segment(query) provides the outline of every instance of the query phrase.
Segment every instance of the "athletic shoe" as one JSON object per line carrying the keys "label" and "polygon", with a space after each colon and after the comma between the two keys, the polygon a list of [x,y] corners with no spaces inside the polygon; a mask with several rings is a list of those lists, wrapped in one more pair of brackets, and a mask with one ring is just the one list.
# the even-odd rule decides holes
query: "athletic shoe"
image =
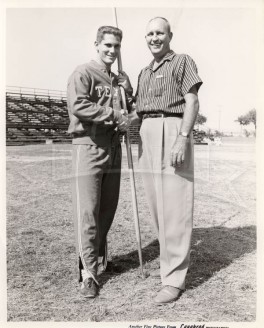
{"label": "athletic shoe", "polygon": [[104,255],[104,257],[99,257],[98,260],[97,275],[99,275],[106,271],[108,264],[107,259]]}
{"label": "athletic shoe", "polygon": [[94,278],[88,277],[90,278],[86,278],[82,283],[80,289],[80,293],[83,297],[88,298],[93,298],[97,296],[98,292],[98,286],[94,280],[92,279]]}

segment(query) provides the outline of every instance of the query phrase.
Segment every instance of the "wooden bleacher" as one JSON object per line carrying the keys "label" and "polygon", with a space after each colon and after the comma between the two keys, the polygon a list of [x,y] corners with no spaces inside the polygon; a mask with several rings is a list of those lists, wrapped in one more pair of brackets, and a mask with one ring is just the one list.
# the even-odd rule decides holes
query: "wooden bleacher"
{"label": "wooden bleacher", "polygon": [[6,145],[45,142],[48,138],[54,142],[70,142],[71,138],[67,133],[69,122],[67,107],[66,96],[65,92],[60,91],[14,87],[7,87],[6,92]]}

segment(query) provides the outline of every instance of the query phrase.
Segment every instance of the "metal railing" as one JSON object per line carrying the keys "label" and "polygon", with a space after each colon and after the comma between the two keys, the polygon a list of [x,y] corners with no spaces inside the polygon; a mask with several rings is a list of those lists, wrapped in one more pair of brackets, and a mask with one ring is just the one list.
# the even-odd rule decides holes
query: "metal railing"
{"label": "metal railing", "polygon": [[53,90],[37,88],[22,87],[14,86],[6,86],[6,93],[11,93],[25,95],[32,95],[36,97],[37,96],[42,96],[52,98],[66,98],[66,91],[57,90]]}

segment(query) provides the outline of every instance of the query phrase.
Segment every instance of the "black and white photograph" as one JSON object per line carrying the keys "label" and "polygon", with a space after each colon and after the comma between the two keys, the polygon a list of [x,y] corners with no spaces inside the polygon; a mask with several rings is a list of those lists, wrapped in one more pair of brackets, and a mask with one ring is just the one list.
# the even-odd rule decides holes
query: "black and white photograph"
{"label": "black and white photograph", "polygon": [[261,202],[264,190],[261,166],[264,162],[261,154],[263,133],[263,47],[264,41],[263,24],[264,6],[261,0],[220,1],[216,0],[140,1],[11,1],[2,1],[1,66],[4,73],[1,80],[1,183],[2,187],[1,208],[2,227],[0,237],[1,294],[0,321],[7,325],[23,323],[54,325],[68,322],[81,327],[170,328],[210,328],[259,327],[264,326],[263,303],[263,228]]}

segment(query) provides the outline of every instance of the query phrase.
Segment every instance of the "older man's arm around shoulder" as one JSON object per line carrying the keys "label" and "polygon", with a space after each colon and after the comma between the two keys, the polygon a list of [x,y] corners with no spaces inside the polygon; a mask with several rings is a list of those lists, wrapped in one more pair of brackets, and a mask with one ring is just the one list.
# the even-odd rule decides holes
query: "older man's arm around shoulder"
{"label": "older man's arm around shoulder", "polygon": [[172,147],[171,152],[171,157],[170,162],[171,166],[181,166],[185,160],[185,156],[189,139],[189,135],[191,134],[197,115],[199,111],[199,102],[198,98],[197,89],[195,84],[184,97],[186,103],[185,108],[183,119],[180,131]]}

